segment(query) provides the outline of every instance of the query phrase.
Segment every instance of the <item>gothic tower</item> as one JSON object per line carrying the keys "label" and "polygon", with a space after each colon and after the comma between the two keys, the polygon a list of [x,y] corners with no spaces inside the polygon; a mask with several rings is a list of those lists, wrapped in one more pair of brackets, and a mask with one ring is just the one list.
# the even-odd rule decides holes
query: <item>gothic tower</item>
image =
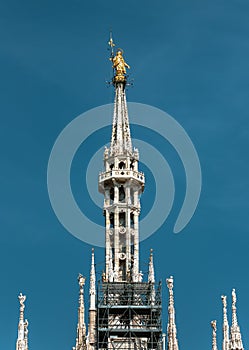
{"label": "gothic tower", "polygon": [[[228,319],[227,314],[227,296],[222,295],[221,297],[223,306],[223,323],[222,346],[222,350],[244,350],[240,328],[238,323],[237,314],[237,308],[236,306],[237,298],[235,290],[234,288],[232,291],[232,318],[231,316],[232,322],[231,327],[229,327]],[[212,321],[211,324],[213,330],[212,343],[212,350],[218,350],[217,341],[216,330],[217,332],[216,325],[216,321]]]}
{"label": "gothic tower", "polygon": [[[149,266],[148,282],[142,281],[142,274],[139,268],[139,232],[140,196],[144,188],[144,174],[138,170],[139,153],[137,149],[133,149],[132,144],[126,98],[126,85],[127,81],[126,70],[129,66],[124,60],[122,50],[118,49],[116,55],[112,52],[111,59],[113,63],[114,75],[112,82],[115,90],[115,95],[111,141],[110,148],[106,148],[104,154],[104,171],[99,174],[99,190],[104,196],[104,205],[103,210],[105,218],[105,270],[102,277],[102,281],[98,286],[96,312],[96,349],[161,349],[162,338],[161,321],[161,287],[155,283],[153,256],[151,251]],[[92,336],[93,331],[89,331],[89,340]],[[112,49],[114,45],[111,39],[110,44]]]}
{"label": "gothic tower", "polygon": [[[105,236],[106,249],[105,260],[105,281],[112,282],[130,281],[139,282],[139,227],[138,222],[140,211],[140,205],[139,196],[142,192],[144,187],[144,174],[138,171],[138,151],[132,147],[125,90],[126,78],[121,67],[125,65],[121,52],[119,50],[113,61],[117,72],[113,80],[115,91],[115,97],[113,119],[111,142],[110,149],[106,148],[104,154],[104,165],[105,171],[100,174],[99,179],[99,191],[104,194]],[[114,63],[119,59],[118,68]]]}

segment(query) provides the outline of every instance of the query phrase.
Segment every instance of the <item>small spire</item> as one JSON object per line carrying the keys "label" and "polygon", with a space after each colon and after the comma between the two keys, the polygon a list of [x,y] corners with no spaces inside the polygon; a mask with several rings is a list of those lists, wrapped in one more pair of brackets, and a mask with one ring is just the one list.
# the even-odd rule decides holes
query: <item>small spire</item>
{"label": "small spire", "polygon": [[217,343],[217,322],[218,321],[215,320],[211,321],[212,333],[212,350],[218,350]]}
{"label": "small spire", "polygon": [[95,310],[96,308],[96,278],[95,269],[94,248],[92,248],[91,268],[90,275],[90,288],[89,292],[90,298],[90,311],[91,309]]}
{"label": "small spire", "polygon": [[28,321],[26,320],[24,320],[24,313],[25,305],[24,303],[26,299],[26,296],[21,293],[20,293],[18,297],[20,305],[20,310],[18,328],[18,336],[16,344],[16,350],[28,350]]}
{"label": "small spire", "polygon": [[154,270],[153,255],[153,249],[151,249],[150,252],[149,265],[148,282],[152,284],[151,297],[151,304],[154,305],[155,303],[155,274]]}
{"label": "small spire", "polygon": [[227,315],[227,296],[223,295],[221,297],[223,305],[223,341],[222,350],[228,350],[229,348],[229,325]]}
{"label": "small spire", "polygon": [[80,273],[78,277],[79,289],[79,298],[78,315],[77,334],[75,347],[72,349],[79,350],[86,350],[86,334],[85,317],[84,294],[85,277],[83,277]]}
{"label": "small spire", "polygon": [[149,266],[148,281],[148,282],[155,283],[155,274],[154,270],[153,255],[153,249],[150,250]]}
{"label": "small spire", "polygon": [[243,350],[243,346],[241,334],[239,325],[238,324],[237,316],[236,303],[237,299],[236,296],[236,292],[234,288],[232,291],[232,323],[230,331],[230,335],[229,348],[231,350]]}
{"label": "small spire", "polygon": [[166,279],[167,286],[169,290],[169,296],[168,315],[167,335],[167,350],[178,350],[177,330],[176,328],[175,317],[174,299],[173,290],[173,278],[171,275],[170,278]]}
{"label": "small spire", "polygon": [[90,273],[90,286],[89,295],[90,299],[89,308],[89,314],[88,335],[88,345],[87,349],[90,350],[94,350],[96,347],[96,316],[97,312],[96,307],[96,280],[95,265],[94,252],[94,248],[92,248],[91,268]]}

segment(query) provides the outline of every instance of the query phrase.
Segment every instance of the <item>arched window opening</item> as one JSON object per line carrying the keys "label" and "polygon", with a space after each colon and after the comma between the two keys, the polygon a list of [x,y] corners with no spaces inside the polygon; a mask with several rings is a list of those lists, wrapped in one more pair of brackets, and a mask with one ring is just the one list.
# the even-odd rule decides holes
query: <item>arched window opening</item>
{"label": "arched window opening", "polygon": [[124,202],[125,200],[125,190],[122,184],[119,188],[119,202]]}
{"label": "arched window opening", "polygon": [[134,191],[131,187],[130,190],[130,204],[134,204]]}
{"label": "arched window opening", "polygon": [[110,228],[114,228],[114,213],[111,212],[110,215]]}
{"label": "arched window opening", "polygon": [[113,201],[114,199],[114,189],[112,186],[110,189],[110,200]]}
{"label": "arched window opening", "polygon": [[119,169],[124,169],[125,168],[125,164],[122,160],[119,164]]}
{"label": "arched window opening", "polygon": [[131,254],[134,255],[134,244],[131,244]]}
{"label": "arched window opening", "polygon": [[125,214],[126,213],[123,212],[119,213],[119,226],[125,227]]}
{"label": "arched window opening", "polygon": [[132,212],[130,215],[130,228],[134,228],[134,215]]}

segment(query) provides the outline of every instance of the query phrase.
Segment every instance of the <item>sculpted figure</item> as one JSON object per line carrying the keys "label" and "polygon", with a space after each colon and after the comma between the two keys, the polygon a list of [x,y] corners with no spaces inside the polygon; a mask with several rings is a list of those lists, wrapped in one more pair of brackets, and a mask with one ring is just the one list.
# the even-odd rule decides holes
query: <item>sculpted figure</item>
{"label": "sculpted figure", "polygon": [[19,296],[18,296],[21,308],[24,308],[25,307],[24,303],[26,299],[26,296],[21,293],[20,294]]}
{"label": "sculpted figure", "polygon": [[111,58],[111,59],[113,63],[113,68],[115,69],[116,73],[115,79],[117,77],[116,81],[117,80],[124,80],[126,72],[126,68],[128,68],[129,70],[130,67],[125,61],[123,57],[123,54],[121,50],[118,50],[115,57]]}
{"label": "sculpted figure", "polygon": [[85,282],[85,277],[82,276],[84,275],[79,274],[78,278],[79,286],[82,287],[84,286]]}

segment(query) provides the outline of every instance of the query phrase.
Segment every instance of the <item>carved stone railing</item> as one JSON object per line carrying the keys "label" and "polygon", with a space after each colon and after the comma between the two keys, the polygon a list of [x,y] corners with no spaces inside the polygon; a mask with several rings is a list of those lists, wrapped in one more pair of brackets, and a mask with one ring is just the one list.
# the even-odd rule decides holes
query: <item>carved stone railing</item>
{"label": "carved stone railing", "polygon": [[126,178],[131,178],[137,179],[142,182],[146,182],[145,181],[144,173],[132,170],[127,170],[121,169],[119,170],[112,170],[104,172],[101,172],[99,175],[99,180],[100,182],[105,180],[109,178],[115,177]]}

